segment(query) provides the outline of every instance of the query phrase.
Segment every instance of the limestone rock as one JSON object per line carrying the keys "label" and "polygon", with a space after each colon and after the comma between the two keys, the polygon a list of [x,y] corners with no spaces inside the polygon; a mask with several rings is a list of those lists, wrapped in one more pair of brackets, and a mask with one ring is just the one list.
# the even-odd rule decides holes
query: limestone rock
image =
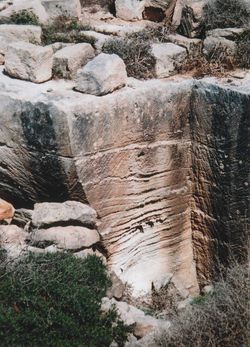
{"label": "limestone rock", "polygon": [[75,17],[80,18],[81,12],[81,7],[80,0],[41,0],[41,3],[44,7],[47,14],[48,14],[51,20],[51,19],[61,16],[71,17]]}
{"label": "limestone rock", "polygon": [[102,253],[97,250],[94,251],[93,249],[84,249],[84,250],[74,253],[74,257],[75,256],[78,258],[84,259],[90,255],[94,255],[102,259],[103,263],[106,264],[107,264],[107,261],[105,257]]}
{"label": "limestone rock", "polygon": [[31,238],[31,242],[36,244],[50,242],[54,243],[59,248],[67,250],[79,250],[83,248],[88,248],[94,245],[100,241],[100,237],[98,233],[95,229],[89,229],[84,227],[76,226],[69,226],[63,227],[59,226],[57,227],[53,227],[46,229],[39,229],[33,232]]}
{"label": "limestone rock", "polygon": [[220,29],[222,28],[218,28],[216,29],[207,31],[206,34],[207,38],[209,36],[216,38],[225,38],[229,40],[236,40],[239,36],[243,34],[245,30],[244,28],[226,28]]}
{"label": "limestone rock", "polygon": [[0,26],[0,54],[5,55],[7,50],[7,48],[10,43],[23,41],[33,43],[40,44],[41,42],[41,38],[42,32],[41,27],[30,25],[21,25],[7,24],[3,24],[1,25]]}
{"label": "limestone rock", "polygon": [[115,2],[116,12],[116,16],[121,19],[130,21],[133,20],[140,20],[142,19],[142,15],[144,8],[144,0],[116,0]]}
{"label": "limestone rock", "polygon": [[177,67],[180,66],[184,62],[187,57],[187,52],[185,48],[179,46],[172,43],[155,43],[157,44],[152,44],[152,54],[154,57],[156,61],[156,67],[155,65],[156,74],[158,78],[165,78],[177,73]]}
{"label": "limestone rock", "polygon": [[71,79],[75,77],[77,70],[85,65],[90,59],[94,58],[95,54],[93,47],[87,43],[80,43],[75,45],[63,48],[55,53],[53,60],[53,71],[55,75],[62,78]]}
{"label": "limestone rock", "polygon": [[121,301],[117,301],[114,299],[103,298],[101,307],[102,311],[106,312],[113,307],[116,308],[121,319],[123,321],[128,325],[132,325],[135,324],[134,333],[135,336],[141,338],[154,331],[158,330],[162,328],[169,328],[170,324],[169,322],[161,319],[157,319],[151,316],[145,314],[144,312],[133,306]]}
{"label": "limestone rock", "polygon": [[17,209],[15,212],[12,222],[14,224],[22,228],[25,228],[26,225],[31,222],[33,211],[34,210],[24,209]]}
{"label": "limestone rock", "polygon": [[111,271],[110,276],[110,280],[111,278],[112,285],[108,290],[106,294],[107,297],[109,298],[113,298],[113,297],[118,300],[120,300],[122,297],[124,293],[125,289],[125,285],[121,280],[116,274],[114,271]]}
{"label": "limestone rock", "polygon": [[6,71],[10,76],[21,79],[28,80],[32,82],[39,83],[49,80],[52,76],[53,51],[51,47],[43,47],[24,42],[15,42],[8,46],[5,58],[5,67]]}
{"label": "limestone rock", "polygon": [[49,48],[50,46],[55,54],[58,51],[63,49],[64,48],[69,47],[74,45],[74,43],[68,43],[60,42],[56,42],[54,43],[49,45]]}
{"label": "limestone rock", "polygon": [[101,52],[102,49],[104,44],[111,39],[110,38],[110,37],[111,36],[100,33],[97,32],[92,30],[87,30],[89,31],[81,31],[81,35],[82,33],[86,38],[93,39],[95,42],[94,41],[93,46],[99,51],[97,52]]}
{"label": "limestone rock", "polygon": [[169,41],[173,43],[182,47],[186,48],[187,52],[193,56],[197,55],[202,51],[202,47],[203,43],[201,39],[195,39],[188,38],[182,35],[176,34],[169,34],[167,37]]}
{"label": "limestone rock", "polygon": [[126,68],[124,63],[122,59],[118,56],[114,54],[111,55],[102,53],[95,58],[91,61],[83,68],[78,70],[76,81],[76,90],[80,91],[87,94],[100,95],[104,95],[122,87],[126,84],[127,78]]}
{"label": "limestone rock", "polygon": [[204,45],[203,52],[205,56],[209,58],[209,57],[222,54],[224,57],[228,59],[230,57],[234,58],[236,54],[237,50],[237,44],[233,41],[229,40],[225,38],[219,37],[208,36],[204,41]]}
{"label": "limestone rock", "polygon": [[94,209],[89,206],[76,201],[67,201],[63,203],[39,203],[35,204],[32,219],[32,223],[34,227],[39,228],[49,227],[55,225],[66,225],[76,224],[84,226],[89,226],[94,227],[96,223],[97,215]]}
{"label": "limestone rock", "polygon": [[13,0],[12,4],[7,7],[7,8],[0,12],[0,22],[8,22],[9,18],[12,14],[17,13],[23,10],[25,10],[29,11],[33,13],[38,17],[39,21],[40,22],[44,24],[48,22],[49,18],[49,16],[46,11],[40,0]]}
{"label": "limestone rock", "polygon": [[9,222],[11,221],[15,213],[15,209],[14,209],[13,205],[2,199],[0,199],[0,221],[7,220]]}
{"label": "limestone rock", "polygon": [[5,246],[6,244],[21,245],[25,245],[25,240],[27,239],[28,235],[28,233],[24,232],[22,229],[15,225],[0,225],[0,238],[1,246]]}

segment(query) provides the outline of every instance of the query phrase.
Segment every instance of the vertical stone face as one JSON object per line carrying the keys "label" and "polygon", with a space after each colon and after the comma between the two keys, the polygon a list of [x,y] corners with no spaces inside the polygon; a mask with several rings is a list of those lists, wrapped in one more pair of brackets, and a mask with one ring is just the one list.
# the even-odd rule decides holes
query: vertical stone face
{"label": "vertical stone face", "polygon": [[211,272],[214,266],[214,261],[216,257],[222,260],[226,259],[228,250],[224,243],[230,244],[233,250],[243,246],[247,239],[247,221],[249,217],[249,123],[250,95],[233,91],[204,83],[197,83],[194,87],[191,99],[190,127],[191,131],[193,174],[192,178],[194,186],[193,191],[192,218],[193,239],[198,278],[201,285],[206,283],[211,276]]}
{"label": "vertical stone face", "polygon": [[149,82],[143,90],[129,90],[99,99],[95,99],[87,105],[73,109],[74,117],[70,126],[72,149],[75,157],[78,174],[90,204],[98,211],[101,223],[99,228],[109,255],[109,264],[123,280],[133,285],[136,293],[150,291],[152,282],[158,287],[171,278],[185,296],[188,292],[195,293],[198,289],[193,258],[191,222],[190,218],[191,184],[190,180],[191,150],[188,121],[189,103],[191,83],[163,85]]}

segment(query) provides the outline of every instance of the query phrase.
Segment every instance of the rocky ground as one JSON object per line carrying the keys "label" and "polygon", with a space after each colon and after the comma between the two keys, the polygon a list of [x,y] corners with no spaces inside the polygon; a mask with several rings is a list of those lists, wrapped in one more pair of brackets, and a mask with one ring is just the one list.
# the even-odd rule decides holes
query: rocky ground
{"label": "rocky ground", "polygon": [[0,4],[0,104],[0,196],[0,227],[1,245],[13,259],[30,252],[46,252],[65,251],[74,253],[78,257],[85,257],[89,254],[100,256],[112,271],[113,286],[103,301],[103,309],[108,310],[114,303],[127,324],[136,324],[135,335],[130,338],[129,346],[150,345],[152,331],[170,324],[165,315],[156,319],[124,301],[136,302],[126,294],[125,283],[132,287],[132,297],[139,297],[172,285],[179,298],[180,310],[210,282],[214,258],[218,245],[229,242],[235,245],[245,238],[249,191],[248,172],[248,148],[249,140],[246,129],[249,122],[250,96],[250,72],[239,62],[239,40],[247,30],[245,26],[230,28],[217,28],[204,31],[204,8],[206,1],[117,0],[101,7],[98,3],[71,1],[43,0],[8,1],[2,0]]}

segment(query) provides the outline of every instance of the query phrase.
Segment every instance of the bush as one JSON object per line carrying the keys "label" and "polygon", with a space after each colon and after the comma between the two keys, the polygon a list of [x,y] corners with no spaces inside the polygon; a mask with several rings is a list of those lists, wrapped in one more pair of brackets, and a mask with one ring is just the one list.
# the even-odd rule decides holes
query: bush
{"label": "bush", "polygon": [[30,346],[34,347],[65,346],[108,347],[114,339],[119,346],[123,346],[128,332],[131,330],[120,321],[114,310],[104,313],[100,311],[101,300],[110,284],[110,280],[107,276],[105,267],[99,258],[92,256],[82,260],[65,253],[37,255],[30,255],[11,268],[7,267],[0,272],[0,336],[1,346],[15,347]]}
{"label": "bush", "polygon": [[239,66],[245,68],[250,68],[250,27],[248,27],[244,33],[239,37],[237,44],[237,61],[239,62]]}
{"label": "bush", "polygon": [[206,26],[208,30],[218,28],[242,27],[248,23],[250,19],[250,13],[249,8],[245,0],[209,0],[207,5],[205,9],[206,21]]}
{"label": "bush", "polygon": [[124,38],[117,38],[111,39],[104,44],[103,49],[104,53],[112,54],[116,54],[120,56],[124,60],[127,70],[128,76],[140,79],[145,79],[154,77],[155,75],[154,69],[155,65],[155,60],[150,51],[151,49],[149,40],[143,40],[141,36],[137,34],[133,34],[135,35],[130,35]]}
{"label": "bush", "polygon": [[94,38],[88,38],[80,32],[83,30],[90,30],[90,25],[85,25],[81,23],[75,18],[69,18],[64,16],[60,16],[55,19],[53,23],[49,25],[43,26],[43,34],[42,40],[44,45],[48,45],[56,42],[75,43],[88,42],[86,43],[94,44],[95,40]]}
{"label": "bush", "polygon": [[156,337],[155,346],[168,347],[226,347],[247,346],[249,341],[249,336],[247,332],[249,317],[247,307],[249,300],[248,289],[249,291],[248,274],[248,270],[247,265],[236,264],[227,270],[225,277],[222,274],[220,279],[215,285],[213,293],[196,299],[191,306],[186,309],[186,311],[180,314],[173,319],[170,329]]}
{"label": "bush", "polygon": [[10,18],[10,22],[16,24],[25,25],[23,24],[30,25],[39,25],[39,20],[37,16],[32,12],[27,10],[21,10],[20,12],[16,12],[11,15]]}

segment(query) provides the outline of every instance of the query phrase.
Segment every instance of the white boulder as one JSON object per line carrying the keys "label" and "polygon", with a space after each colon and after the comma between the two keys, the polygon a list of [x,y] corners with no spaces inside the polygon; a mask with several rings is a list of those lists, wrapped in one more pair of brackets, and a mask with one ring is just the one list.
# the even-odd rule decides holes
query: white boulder
{"label": "white boulder", "polygon": [[3,24],[1,25],[0,26],[0,36],[8,40],[9,41],[22,41],[39,44],[41,43],[42,30],[40,26],[30,25],[25,25],[7,24]]}
{"label": "white boulder", "polygon": [[6,71],[10,76],[21,79],[30,81],[36,83],[40,83],[49,80],[52,76],[53,52],[52,47],[47,47],[37,46],[33,44],[24,42],[14,42],[8,46],[7,51],[5,57],[5,67]]}
{"label": "white boulder", "polygon": [[67,47],[57,51],[54,56],[53,61],[53,72],[59,77],[66,78],[71,78],[75,77],[77,70],[83,66],[91,59],[95,57],[95,52],[93,48],[90,44],[86,43],[80,43],[75,45]]}
{"label": "white boulder", "polygon": [[114,54],[107,54],[101,53],[81,69],[78,70],[76,81],[76,85],[75,89],[81,92],[89,94],[98,95],[104,95],[122,87],[126,84],[127,78],[127,74],[125,65],[122,59],[118,56]]}
{"label": "white boulder", "polygon": [[209,58],[215,54],[217,55],[215,56],[220,56],[220,55],[226,58],[233,57],[231,58],[235,57],[237,50],[237,46],[236,42],[227,39],[222,37],[217,37],[209,36],[204,40],[204,44],[203,51],[204,55]]}
{"label": "white boulder", "polygon": [[155,71],[158,78],[164,78],[168,77],[177,73],[177,67],[183,63],[187,57],[187,53],[186,49],[175,44],[171,43],[157,43],[152,45],[152,54],[156,61]]}
{"label": "white boulder", "polygon": [[145,5],[143,0],[116,0],[115,2],[116,12],[116,16],[121,19],[130,21],[135,20],[141,20]]}
{"label": "white boulder", "polygon": [[89,206],[77,201],[67,201],[63,203],[39,203],[35,204],[33,213],[32,218],[32,225],[37,228],[48,227],[54,225],[63,225],[72,223],[87,226],[95,226],[97,217],[96,211]]}
{"label": "white boulder", "polygon": [[41,2],[47,13],[51,19],[54,18],[61,16],[73,17],[77,17],[79,18],[81,14],[81,5],[80,0],[41,0]]}
{"label": "white boulder", "polygon": [[33,232],[31,238],[32,243],[39,244],[39,243],[50,242],[54,243],[57,247],[62,249],[69,250],[79,250],[83,248],[88,248],[94,245],[100,241],[100,237],[98,232],[94,229],[89,229],[84,227],[78,226],[68,226],[64,227],[58,226],[59,227],[54,227],[46,229],[39,229]]}

